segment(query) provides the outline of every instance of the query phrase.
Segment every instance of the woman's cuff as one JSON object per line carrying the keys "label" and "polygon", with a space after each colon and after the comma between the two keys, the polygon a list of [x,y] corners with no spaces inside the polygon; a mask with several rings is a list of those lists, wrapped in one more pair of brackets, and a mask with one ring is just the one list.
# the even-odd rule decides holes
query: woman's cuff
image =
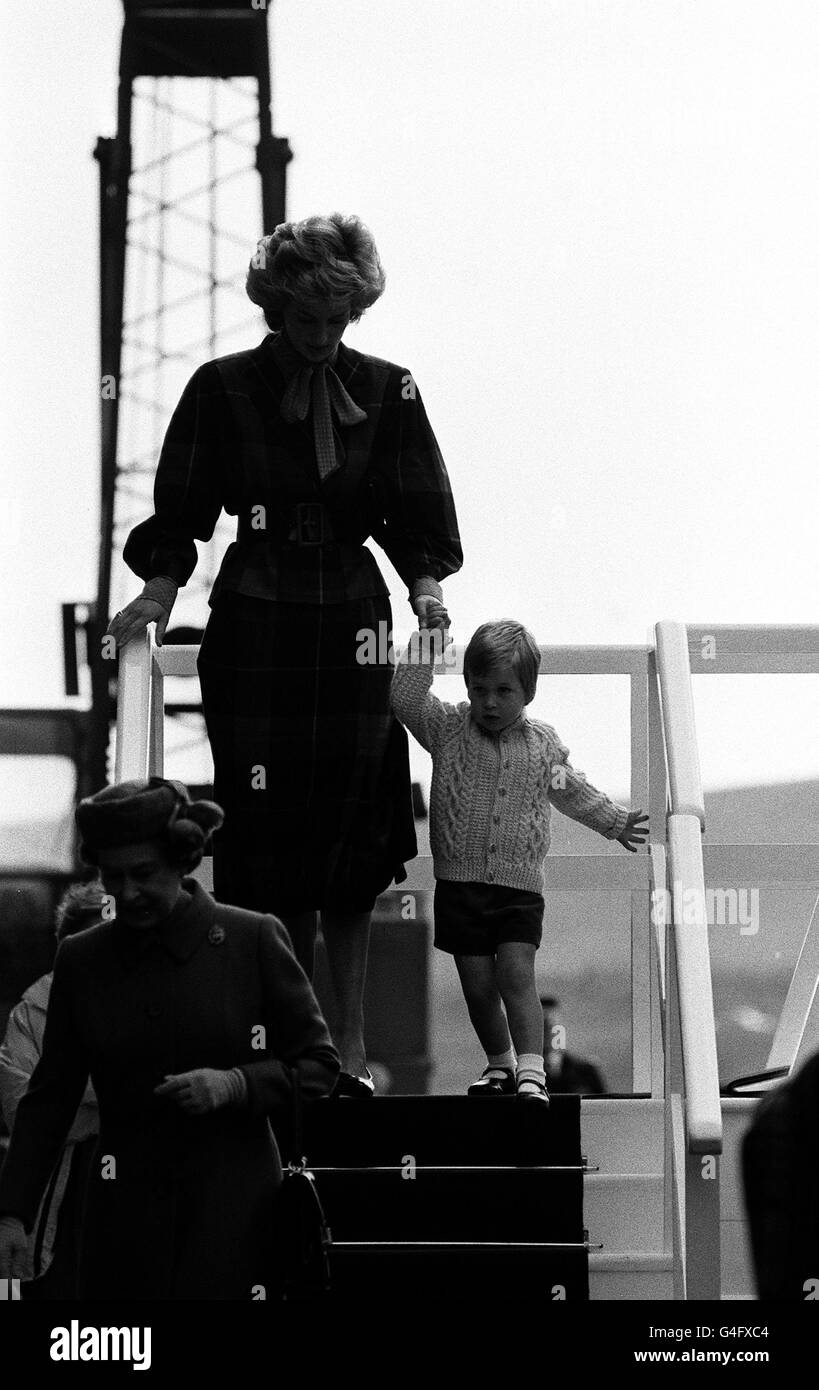
{"label": "woman's cuff", "polygon": [[229,1089],[229,1098],[227,1103],[233,1107],[242,1107],[247,1104],[248,1096],[248,1091],[246,1078],[243,1072],[238,1066],[225,1073],[225,1079]]}
{"label": "woman's cuff", "polygon": [[145,583],[140,597],[149,599],[158,603],[170,614],[177,596],[179,585],[169,576],[161,575],[153,578]]}
{"label": "woman's cuff", "polygon": [[410,589],[410,603],[420,597],[430,597],[435,599],[439,602],[443,602],[443,591],[440,584],[430,576],[422,576],[415,580]]}

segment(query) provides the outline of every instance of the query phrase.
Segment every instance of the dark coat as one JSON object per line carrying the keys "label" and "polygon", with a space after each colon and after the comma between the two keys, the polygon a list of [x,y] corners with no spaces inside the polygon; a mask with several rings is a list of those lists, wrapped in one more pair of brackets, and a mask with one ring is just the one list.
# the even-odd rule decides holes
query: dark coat
{"label": "dark coat", "polygon": [[[275,352],[276,335],[270,334],[256,347],[206,362],[193,373],[170,420],[157,467],[153,514],[130,531],[123,559],[143,580],[166,574],[184,586],[197,566],[197,541],[209,541],[222,511],[237,518],[237,539],[228,547],[209,600],[212,611],[198,658],[203,708],[214,761],[214,795],[226,811],[226,823],[214,838],[214,886],[223,900],[283,915],[320,908],[342,913],[367,911],[416,854],[407,737],[390,711],[391,665],[385,648],[374,662],[361,660],[362,634],[373,633],[384,648],[393,624],[387,586],[366,540],[373,536],[410,590],[418,580],[439,581],[461,568],[462,552],[449,477],[417,387],[407,369],[339,345],[334,371],[367,419],[336,429],[336,453],[342,464],[322,480],[316,463],[312,419],[285,421],[281,408],[287,385]],[[253,780],[259,764],[267,771],[263,790]]]}
{"label": "dark coat", "polygon": [[743,1178],[758,1296],[761,1300],[804,1301],[819,1289],[819,1076],[819,1052],[810,1057],[797,1074],[761,1100],[742,1144]]}
{"label": "dark coat", "polygon": [[[256,1285],[267,1285],[272,1207],[281,1178],[281,1162],[269,1119],[287,1115],[293,1094],[289,1066],[298,1065],[305,1097],[318,1097],[330,1091],[340,1064],[310,984],[293,956],[288,935],[277,919],[218,904],[193,880],[183,881],[192,897],[173,908],[165,944],[113,921],[64,941],[58,953],[41,1059],[19,1109],[0,1183],[0,1211],[20,1216],[29,1227],[90,1075],[100,1103],[100,1140],[89,1191],[81,1267],[81,1295],[86,1298],[161,1299],[252,1299]],[[226,1069],[240,1065],[247,1081],[248,1105],[191,1117],[152,1093],[165,1076],[203,1067]]]}

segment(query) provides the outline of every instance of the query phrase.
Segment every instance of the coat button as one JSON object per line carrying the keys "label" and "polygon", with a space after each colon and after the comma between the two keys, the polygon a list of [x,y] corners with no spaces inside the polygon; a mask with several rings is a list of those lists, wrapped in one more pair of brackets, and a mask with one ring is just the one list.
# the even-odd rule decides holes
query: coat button
{"label": "coat button", "polygon": [[487,882],[493,882],[495,877],[493,872],[491,870],[487,872]]}
{"label": "coat button", "polygon": [[145,1005],[145,1012],[149,1018],[156,1018],[162,1015],[162,1005],[154,1000]]}
{"label": "coat button", "polygon": [[220,945],[224,942],[226,934],[224,928],[215,923],[210,929],[208,933],[208,940],[211,945]]}
{"label": "coat button", "polygon": [[501,787],[500,789],[499,787],[499,795],[503,797],[506,796],[506,789],[505,787]]}

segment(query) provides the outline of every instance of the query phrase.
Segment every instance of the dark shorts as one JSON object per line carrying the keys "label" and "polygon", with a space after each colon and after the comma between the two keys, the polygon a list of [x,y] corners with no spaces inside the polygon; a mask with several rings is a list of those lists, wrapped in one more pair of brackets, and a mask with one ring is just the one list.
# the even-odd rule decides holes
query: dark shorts
{"label": "dark shorts", "polygon": [[459,882],[441,879],[436,882],[434,898],[435,946],[452,954],[475,955],[494,955],[500,942],[522,942],[538,947],[541,941],[544,900],[542,894],[501,885],[478,882]]}

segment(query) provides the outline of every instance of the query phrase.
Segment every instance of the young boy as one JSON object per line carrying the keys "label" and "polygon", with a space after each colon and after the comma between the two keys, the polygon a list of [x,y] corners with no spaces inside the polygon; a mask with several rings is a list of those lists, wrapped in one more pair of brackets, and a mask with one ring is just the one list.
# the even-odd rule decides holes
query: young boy
{"label": "young boy", "polygon": [[[633,851],[646,839],[648,817],[613,803],[568,764],[568,750],[550,726],[527,716],[526,707],[534,698],[541,654],[533,636],[518,622],[502,621],[480,625],[466,648],[463,670],[469,702],[448,705],[431,694],[434,659],[452,640],[435,632],[415,633],[393,676],[392,703],[395,713],[433,758],[429,829],[436,881],[434,904],[435,946],[454,955],[471,1020],[486,1054],[487,1068],[468,1089],[469,1096],[515,1094],[521,1099],[549,1102],[543,1059],[543,1018],[535,983],[534,957],[542,936],[544,864],[550,841],[550,805]],[[443,632],[448,622],[444,611],[430,622]]]}

